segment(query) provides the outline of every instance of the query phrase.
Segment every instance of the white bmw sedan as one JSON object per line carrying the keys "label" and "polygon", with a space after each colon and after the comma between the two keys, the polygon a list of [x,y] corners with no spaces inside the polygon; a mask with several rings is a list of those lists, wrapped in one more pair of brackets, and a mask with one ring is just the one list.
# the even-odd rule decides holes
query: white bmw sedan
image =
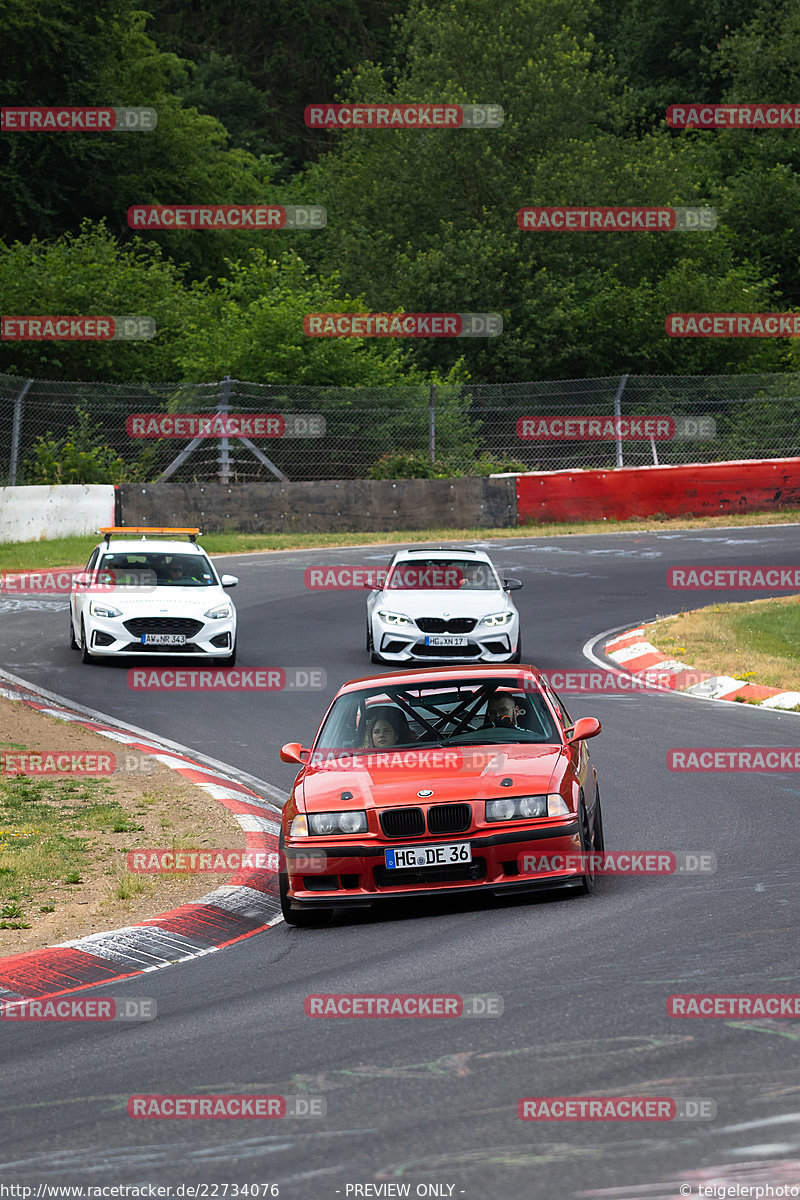
{"label": "white bmw sedan", "polygon": [[490,558],[481,550],[426,549],[401,550],[393,557],[383,588],[372,591],[367,599],[367,648],[373,662],[386,664],[409,662],[521,662],[519,612],[507,592],[523,587],[519,579],[500,579]]}
{"label": "white bmw sedan", "polygon": [[[206,553],[194,540],[200,530],[119,528],[101,529],[106,539],[94,548],[83,573],[75,577],[70,598],[70,646],[81,651],[84,664],[106,656],[157,654],[213,658],[227,666],[236,662],[236,610],[225,590],[239,583],[235,575],[218,575]],[[177,540],[174,534],[185,533],[190,540]]]}

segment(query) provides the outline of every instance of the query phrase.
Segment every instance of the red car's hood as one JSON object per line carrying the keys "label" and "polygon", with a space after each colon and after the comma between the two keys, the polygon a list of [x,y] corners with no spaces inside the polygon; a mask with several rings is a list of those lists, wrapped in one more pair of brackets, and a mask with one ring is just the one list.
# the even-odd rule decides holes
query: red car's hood
{"label": "red car's hood", "polygon": [[[430,748],[426,762],[426,751],[376,750],[362,756],[356,754],[342,759],[308,765],[294,791],[298,806],[312,812],[362,808],[412,805],[418,803],[418,791],[430,789],[433,794],[422,798],[428,803],[491,798],[510,793],[500,785],[503,779],[510,778],[514,781],[512,794],[520,794],[520,787],[532,794],[546,794],[560,755],[564,752],[562,746],[514,744],[451,749],[447,751]],[[352,798],[342,799],[342,792],[352,792]]]}

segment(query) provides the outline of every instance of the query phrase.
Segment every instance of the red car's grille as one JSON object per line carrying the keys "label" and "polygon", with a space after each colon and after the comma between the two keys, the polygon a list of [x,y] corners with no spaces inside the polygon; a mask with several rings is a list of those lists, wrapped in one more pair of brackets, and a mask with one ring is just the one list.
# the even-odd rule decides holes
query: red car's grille
{"label": "red car's grille", "polygon": [[462,832],[468,829],[472,821],[472,811],[470,805],[462,803],[437,805],[430,807],[427,814],[427,823],[429,832],[433,834]]}
{"label": "red car's grille", "polygon": [[390,869],[380,866],[373,869],[374,884],[378,888],[391,888],[400,886],[432,884],[446,882],[470,882],[486,878],[486,860],[480,856],[468,864],[411,869]]}
{"label": "red car's grille", "polygon": [[403,838],[419,836],[425,832],[425,820],[423,810],[419,808],[407,808],[389,809],[380,813],[380,821],[383,832],[387,838]]}
{"label": "red car's grille", "polygon": [[[426,831],[426,818],[422,809],[415,807],[383,810],[379,815],[382,831],[386,837],[396,839],[422,836]],[[442,834],[463,832],[470,828],[472,821],[472,810],[470,805],[465,803],[432,805],[427,811],[427,831],[432,834]]]}

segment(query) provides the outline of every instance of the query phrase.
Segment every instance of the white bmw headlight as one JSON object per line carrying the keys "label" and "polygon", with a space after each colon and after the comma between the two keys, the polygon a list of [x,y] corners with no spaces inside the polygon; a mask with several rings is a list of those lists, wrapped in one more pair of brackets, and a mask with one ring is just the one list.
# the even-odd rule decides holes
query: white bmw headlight
{"label": "white bmw headlight", "polygon": [[379,610],[377,614],[379,618],[388,624],[401,626],[402,625],[408,625],[412,623],[411,619],[405,615],[385,610]]}
{"label": "white bmw headlight", "polygon": [[89,606],[91,615],[107,618],[114,618],[122,615],[121,610],[107,604],[104,604],[97,601],[91,601]]}
{"label": "white bmw headlight", "polygon": [[232,615],[232,605],[227,602],[210,609],[204,613],[205,618],[218,620],[227,618]]}
{"label": "white bmw headlight", "polygon": [[487,626],[493,627],[502,626],[510,623],[513,618],[513,612],[506,612],[493,614],[483,618],[481,623]]}

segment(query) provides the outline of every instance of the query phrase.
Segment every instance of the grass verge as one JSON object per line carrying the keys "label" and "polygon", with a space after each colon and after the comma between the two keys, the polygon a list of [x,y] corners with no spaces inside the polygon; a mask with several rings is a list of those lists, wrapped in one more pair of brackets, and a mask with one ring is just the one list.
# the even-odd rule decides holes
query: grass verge
{"label": "grass verge", "polygon": [[739,603],[723,604],[686,612],[645,627],[644,637],[665,654],[700,670],[786,691],[800,691],[800,595]]}
{"label": "grass verge", "polygon": [[[767,513],[733,514],[711,517],[684,517],[671,519],[658,515],[639,521],[618,521],[614,520],[524,525],[512,528],[435,529],[416,531],[259,534],[239,533],[210,533],[202,538],[202,545],[211,555],[252,553],[292,549],[300,550],[381,544],[430,543],[461,541],[482,541],[572,535],[756,526],[800,523],[800,509],[786,509]],[[15,571],[84,565],[98,539],[97,535],[0,545],[0,570]]]}
{"label": "grass verge", "polygon": [[[244,834],[230,813],[201,789],[145,754],[116,754],[116,772],[101,778],[88,776],[0,775],[0,957],[109,929],[129,925],[198,898],[227,880],[230,873],[170,873],[161,875],[132,873],[127,870],[127,851],[147,847],[179,849],[244,848]],[[99,735],[0,696],[1,751],[36,751],[54,753],[110,753],[121,748]]]}

